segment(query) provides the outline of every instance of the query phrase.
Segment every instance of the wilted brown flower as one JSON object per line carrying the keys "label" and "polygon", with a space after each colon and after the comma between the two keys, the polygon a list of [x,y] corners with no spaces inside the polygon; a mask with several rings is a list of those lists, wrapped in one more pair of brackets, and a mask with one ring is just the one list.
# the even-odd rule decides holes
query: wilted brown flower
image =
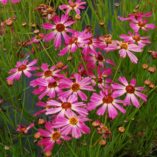
{"label": "wilted brown flower", "polygon": [[55,9],[52,7],[48,5],[44,4],[40,4],[36,9],[42,16],[47,18],[49,20],[53,18],[56,14]]}

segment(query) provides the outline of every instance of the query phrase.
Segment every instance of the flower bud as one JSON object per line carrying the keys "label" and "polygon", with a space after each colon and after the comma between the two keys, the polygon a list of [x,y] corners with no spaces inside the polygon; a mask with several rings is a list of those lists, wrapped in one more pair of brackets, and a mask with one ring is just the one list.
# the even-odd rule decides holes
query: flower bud
{"label": "flower bud", "polygon": [[104,146],[105,146],[107,142],[105,141],[107,140],[102,139],[99,141],[99,145]]}
{"label": "flower bud", "polygon": [[34,138],[38,139],[39,137],[40,139],[40,134],[41,133],[37,132],[34,134]]}
{"label": "flower bud", "polygon": [[151,81],[149,80],[145,80],[144,83],[146,85],[150,85],[151,83]]}
{"label": "flower bud", "polygon": [[125,132],[125,128],[121,126],[118,128],[118,130],[120,133],[124,133]]}
{"label": "flower bud", "polygon": [[143,64],[142,67],[144,70],[148,68],[148,64]]}

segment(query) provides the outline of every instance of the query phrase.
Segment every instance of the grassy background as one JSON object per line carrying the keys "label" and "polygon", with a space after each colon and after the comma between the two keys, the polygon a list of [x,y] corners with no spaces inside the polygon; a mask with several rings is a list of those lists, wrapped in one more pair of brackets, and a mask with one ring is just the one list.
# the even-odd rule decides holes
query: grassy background
{"label": "grassy background", "polygon": [[[38,157],[43,156],[40,149],[35,144],[32,138],[33,134],[25,135],[20,135],[16,133],[16,128],[19,123],[29,124],[34,119],[31,115],[36,110],[35,104],[37,100],[35,97],[32,97],[31,90],[28,85],[29,80],[24,78],[17,82],[12,88],[6,84],[6,79],[8,70],[13,67],[20,58],[17,54],[26,54],[34,49],[35,53],[31,55],[31,58],[38,58],[39,63],[46,62],[50,64],[57,63],[57,61],[62,61],[70,66],[70,71],[74,73],[79,61],[79,57],[76,53],[73,57],[73,61],[69,62],[66,60],[67,56],[63,57],[57,57],[58,51],[54,49],[52,43],[46,44],[41,44],[39,48],[35,45],[32,47],[22,47],[18,45],[18,43],[29,39],[33,36],[33,29],[30,24],[36,23],[37,25],[36,29],[41,29],[41,32],[45,32],[40,27],[43,22],[43,20],[40,15],[36,12],[34,8],[44,1],[42,0],[22,0],[22,2],[16,5],[8,4],[6,7],[0,6],[0,22],[12,16],[16,16],[16,19],[12,27],[13,28],[8,27],[4,36],[0,36],[0,96],[4,101],[0,107],[0,157]],[[128,106],[126,115],[119,115],[118,118],[113,121],[107,121],[106,124],[112,131],[112,140],[109,140],[105,147],[101,147],[93,144],[97,140],[98,136],[93,129],[89,136],[84,136],[78,140],[73,140],[60,146],[56,146],[53,152],[53,157],[133,157],[156,157],[157,153],[155,154],[157,146],[157,91],[146,88],[146,93],[149,98],[147,103],[142,105],[142,106],[139,110]],[[86,0],[88,4],[87,9],[82,14],[82,20],[72,27],[81,31],[84,25],[91,25],[95,35],[106,34],[111,33],[115,39],[118,39],[119,34],[126,33],[130,30],[128,23],[118,21],[117,16],[118,15],[126,16],[133,11],[136,5],[139,5],[139,10],[146,12],[151,10],[153,14],[150,21],[156,24],[157,12],[156,13],[157,5],[156,0],[144,0],[140,1],[136,0],[120,0],[120,7],[114,7],[115,0],[93,0],[95,5],[93,5],[91,0]],[[121,75],[125,76],[129,79],[133,77],[136,77],[138,84],[143,85],[144,80],[149,79],[153,81],[156,85],[157,73],[152,74],[142,69],[142,64],[146,63],[152,66],[157,65],[157,60],[153,60],[147,50],[157,50],[157,30],[142,33],[151,35],[152,44],[145,48],[143,54],[138,54],[139,63],[136,65],[131,64],[128,59],[123,60],[121,64],[117,53],[112,53],[107,56],[111,57],[117,64],[113,72],[118,71],[116,78]],[[56,9],[59,4],[67,2],[65,0],[46,0],[47,5],[52,2]],[[124,133],[120,133],[117,128],[122,125],[126,130]],[[105,23],[104,27],[99,26],[100,20]],[[22,25],[23,21],[28,24],[24,27]],[[47,52],[50,55],[51,59],[47,56]],[[7,145],[10,150],[5,150]],[[120,69],[116,68],[120,63]]]}

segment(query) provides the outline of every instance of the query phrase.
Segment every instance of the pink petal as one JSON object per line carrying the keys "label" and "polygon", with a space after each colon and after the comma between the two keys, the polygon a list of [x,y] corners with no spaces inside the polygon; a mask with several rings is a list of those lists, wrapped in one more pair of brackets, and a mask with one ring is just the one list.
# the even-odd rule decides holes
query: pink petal
{"label": "pink petal", "polygon": [[107,106],[108,105],[104,104],[100,107],[99,108],[96,113],[98,113],[96,114],[100,116],[104,115],[104,114],[106,110]]}
{"label": "pink petal", "polygon": [[132,104],[137,108],[141,107],[140,106],[139,102],[135,95],[133,94],[132,93],[131,98]]}

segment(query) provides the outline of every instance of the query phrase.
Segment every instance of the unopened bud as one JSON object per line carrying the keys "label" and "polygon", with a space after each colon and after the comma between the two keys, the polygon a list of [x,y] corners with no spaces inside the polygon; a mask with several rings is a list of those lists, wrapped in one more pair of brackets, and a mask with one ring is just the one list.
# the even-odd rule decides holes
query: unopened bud
{"label": "unopened bud", "polygon": [[105,146],[107,142],[105,141],[107,140],[102,139],[99,141],[99,145],[104,146]]}
{"label": "unopened bud", "polygon": [[45,120],[40,118],[38,121],[38,124],[41,125],[45,123]]}
{"label": "unopened bud", "polygon": [[153,89],[154,87],[155,89],[155,84],[151,83],[149,86],[149,88]]}
{"label": "unopened bud", "polygon": [[78,14],[76,14],[75,17],[76,20],[80,20],[81,18],[82,17]]}
{"label": "unopened bud", "polygon": [[149,80],[145,80],[144,83],[146,85],[150,85],[151,83],[151,81]]}
{"label": "unopened bud", "polygon": [[148,64],[143,64],[142,67],[143,69],[147,69],[148,68]]}
{"label": "unopened bud", "polygon": [[118,130],[120,133],[124,133],[125,132],[125,128],[121,126],[121,127],[118,128]]}
{"label": "unopened bud", "polygon": [[46,153],[45,151],[45,156],[48,157],[49,157],[53,154],[52,153],[51,151],[47,151]]}
{"label": "unopened bud", "polygon": [[100,126],[101,122],[98,120],[96,120],[92,122],[92,126],[95,127],[96,127]]}
{"label": "unopened bud", "polygon": [[156,72],[156,67],[149,67],[148,70],[151,74],[152,73]]}
{"label": "unopened bud", "polygon": [[40,139],[40,134],[41,133],[37,132],[34,134],[34,138],[38,139],[39,137]]}

